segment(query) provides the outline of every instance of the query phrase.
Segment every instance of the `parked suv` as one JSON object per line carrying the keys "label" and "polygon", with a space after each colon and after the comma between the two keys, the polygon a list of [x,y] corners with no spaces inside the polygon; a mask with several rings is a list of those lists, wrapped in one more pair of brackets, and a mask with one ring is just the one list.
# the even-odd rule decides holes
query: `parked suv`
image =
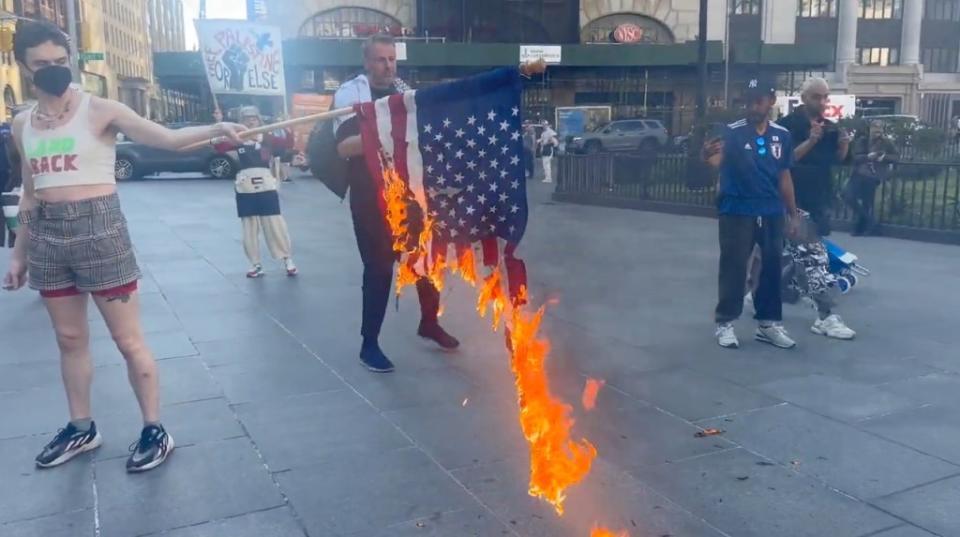
{"label": "parked suv", "polygon": [[[194,172],[201,173],[217,179],[232,179],[239,168],[237,164],[230,156],[218,153],[208,145],[194,151],[184,152],[170,151],[151,147],[126,140],[122,135],[117,135],[115,176],[118,181],[140,178],[144,176],[164,172]],[[167,125],[175,129],[199,124],[180,123]]]}
{"label": "parked suv", "polygon": [[589,133],[573,137],[568,146],[567,151],[575,153],[596,153],[602,151],[656,151],[668,144],[668,132],[660,120],[636,119],[614,121]]}

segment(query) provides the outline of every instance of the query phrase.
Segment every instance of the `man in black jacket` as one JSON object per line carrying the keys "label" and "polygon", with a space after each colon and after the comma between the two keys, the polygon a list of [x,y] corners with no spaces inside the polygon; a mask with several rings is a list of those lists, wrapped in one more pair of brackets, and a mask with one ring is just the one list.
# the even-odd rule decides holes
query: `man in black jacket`
{"label": "man in black jacket", "polygon": [[794,144],[794,164],[791,170],[794,182],[798,207],[809,213],[816,224],[821,236],[829,235],[831,230],[829,212],[834,199],[834,188],[832,178],[832,166],[847,160],[851,140],[848,133],[823,117],[829,98],[829,86],[823,78],[810,78],[803,84],[801,94],[803,104],[778,123],[790,131]]}

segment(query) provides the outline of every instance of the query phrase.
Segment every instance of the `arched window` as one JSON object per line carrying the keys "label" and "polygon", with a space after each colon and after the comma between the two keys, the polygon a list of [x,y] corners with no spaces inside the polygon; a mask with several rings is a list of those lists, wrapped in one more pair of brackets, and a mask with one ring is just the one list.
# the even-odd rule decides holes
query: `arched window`
{"label": "arched window", "polygon": [[303,37],[338,38],[360,38],[379,33],[386,33],[397,36],[402,35],[402,25],[399,20],[387,14],[377,10],[359,7],[341,7],[318,13],[304,22],[300,29],[299,35]]}
{"label": "arched window", "polygon": [[595,19],[584,26],[581,32],[581,43],[607,43],[618,42],[664,44],[674,44],[675,40],[672,31],[665,25],[656,19],[642,15],[630,13],[621,13],[608,15]]}

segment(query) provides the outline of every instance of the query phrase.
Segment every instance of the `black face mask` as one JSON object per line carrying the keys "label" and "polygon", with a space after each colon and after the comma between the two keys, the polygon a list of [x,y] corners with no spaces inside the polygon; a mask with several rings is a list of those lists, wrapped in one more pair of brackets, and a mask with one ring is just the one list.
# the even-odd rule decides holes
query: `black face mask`
{"label": "black face mask", "polygon": [[72,81],[72,73],[69,67],[58,65],[52,65],[39,69],[33,73],[33,82],[36,87],[45,93],[53,96],[60,97],[67,91]]}

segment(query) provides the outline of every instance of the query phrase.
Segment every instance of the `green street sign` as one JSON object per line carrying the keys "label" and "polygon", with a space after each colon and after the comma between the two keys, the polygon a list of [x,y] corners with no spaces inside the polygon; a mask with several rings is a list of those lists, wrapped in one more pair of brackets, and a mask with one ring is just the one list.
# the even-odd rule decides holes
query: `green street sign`
{"label": "green street sign", "polygon": [[105,52],[80,52],[80,60],[85,61],[103,61],[105,58]]}

